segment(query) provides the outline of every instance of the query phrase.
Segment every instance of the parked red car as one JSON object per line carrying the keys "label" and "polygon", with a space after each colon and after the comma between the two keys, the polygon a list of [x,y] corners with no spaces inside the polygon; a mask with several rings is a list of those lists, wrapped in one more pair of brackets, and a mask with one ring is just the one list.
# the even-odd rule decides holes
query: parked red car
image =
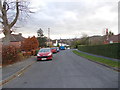
{"label": "parked red car", "polygon": [[51,49],[52,53],[57,53],[57,48],[56,47],[52,47]]}
{"label": "parked red car", "polygon": [[53,56],[50,48],[43,48],[41,49],[40,49],[37,55],[37,60],[52,60]]}

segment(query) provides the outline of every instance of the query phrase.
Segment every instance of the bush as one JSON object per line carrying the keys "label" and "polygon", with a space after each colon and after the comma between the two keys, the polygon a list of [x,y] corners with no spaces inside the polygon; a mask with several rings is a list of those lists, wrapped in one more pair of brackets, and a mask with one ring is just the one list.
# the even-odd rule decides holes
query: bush
{"label": "bush", "polygon": [[28,52],[28,51],[35,50],[37,49],[39,45],[38,41],[34,35],[33,37],[29,38],[31,37],[24,39],[26,40],[22,41],[21,51],[22,50]]}
{"label": "bush", "polygon": [[27,56],[31,56],[31,51],[25,53],[27,53]]}
{"label": "bush", "polygon": [[35,56],[34,55],[36,54],[36,50],[32,50],[31,53],[31,55]]}
{"label": "bush", "polygon": [[39,50],[36,50],[35,52],[35,56],[38,54]]}
{"label": "bush", "polygon": [[101,45],[87,46],[80,46],[79,44],[78,49],[78,50],[90,53],[104,56],[113,58],[120,59],[120,43],[116,43],[112,44]]}
{"label": "bush", "polygon": [[3,66],[5,64],[10,64],[18,61],[19,60],[19,56],[18,53],[19,53],[16,47],[14,46],[3,46],[2,49],[2,62]]}

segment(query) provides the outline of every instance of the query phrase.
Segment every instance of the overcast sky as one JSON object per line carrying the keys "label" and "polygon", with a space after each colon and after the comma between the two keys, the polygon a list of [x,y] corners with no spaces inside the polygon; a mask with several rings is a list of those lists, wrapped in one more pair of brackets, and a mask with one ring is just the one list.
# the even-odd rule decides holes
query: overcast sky
{"label": "overcast sky", "polygon": [[45,35],[48,36],[48,28],[50,28],[51,34],[50,32],[50,36],[52,39],[67,38],[73,38],[77,37],[77,38],[81,37],[84,33],[90,36],[95,35],[101,35],[105,34],[105,28],[107,28],[116,34],[118,34],[118,1],[120,0],[31,0],[31,6],[33,9],[31,10],[36,12],[32,14],[30,14],[30,16],[23,24],[25,25],[17,25],[21,27],[16,30],[16,34],[17,33],[21,32],[25,37],[36,35],[37,35],[36,33],[39,28],[43,28],[41,29],[43,30]]}

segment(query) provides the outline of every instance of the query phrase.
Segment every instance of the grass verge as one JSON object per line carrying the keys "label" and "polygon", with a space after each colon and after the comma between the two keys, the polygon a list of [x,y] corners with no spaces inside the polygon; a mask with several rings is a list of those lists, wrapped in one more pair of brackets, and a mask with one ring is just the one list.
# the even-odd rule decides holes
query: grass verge
{"label": "grass verge", "polygon": [[120,62],[114,61],[107,59],[99,57],[93,56],[76,51],[78,50],[73,50],[73,54],[74,53],[87,59],[101,63],[112,67],[119,68],[120,68]]}

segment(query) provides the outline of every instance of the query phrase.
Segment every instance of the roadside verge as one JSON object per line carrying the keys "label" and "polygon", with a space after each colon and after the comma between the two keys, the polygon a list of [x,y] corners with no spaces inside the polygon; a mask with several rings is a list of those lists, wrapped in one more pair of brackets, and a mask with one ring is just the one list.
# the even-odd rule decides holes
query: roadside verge
{"label": "roadside verge", "polygon": [[100,57],[98,57],[90,55],[80,52],[76,51],[78,50],[73,50],[73,54],[74,53],[78,55],[91,61],[101,65],[105,66],[109,68],[117,71],[120,72],[120,62],[114,61]]}

